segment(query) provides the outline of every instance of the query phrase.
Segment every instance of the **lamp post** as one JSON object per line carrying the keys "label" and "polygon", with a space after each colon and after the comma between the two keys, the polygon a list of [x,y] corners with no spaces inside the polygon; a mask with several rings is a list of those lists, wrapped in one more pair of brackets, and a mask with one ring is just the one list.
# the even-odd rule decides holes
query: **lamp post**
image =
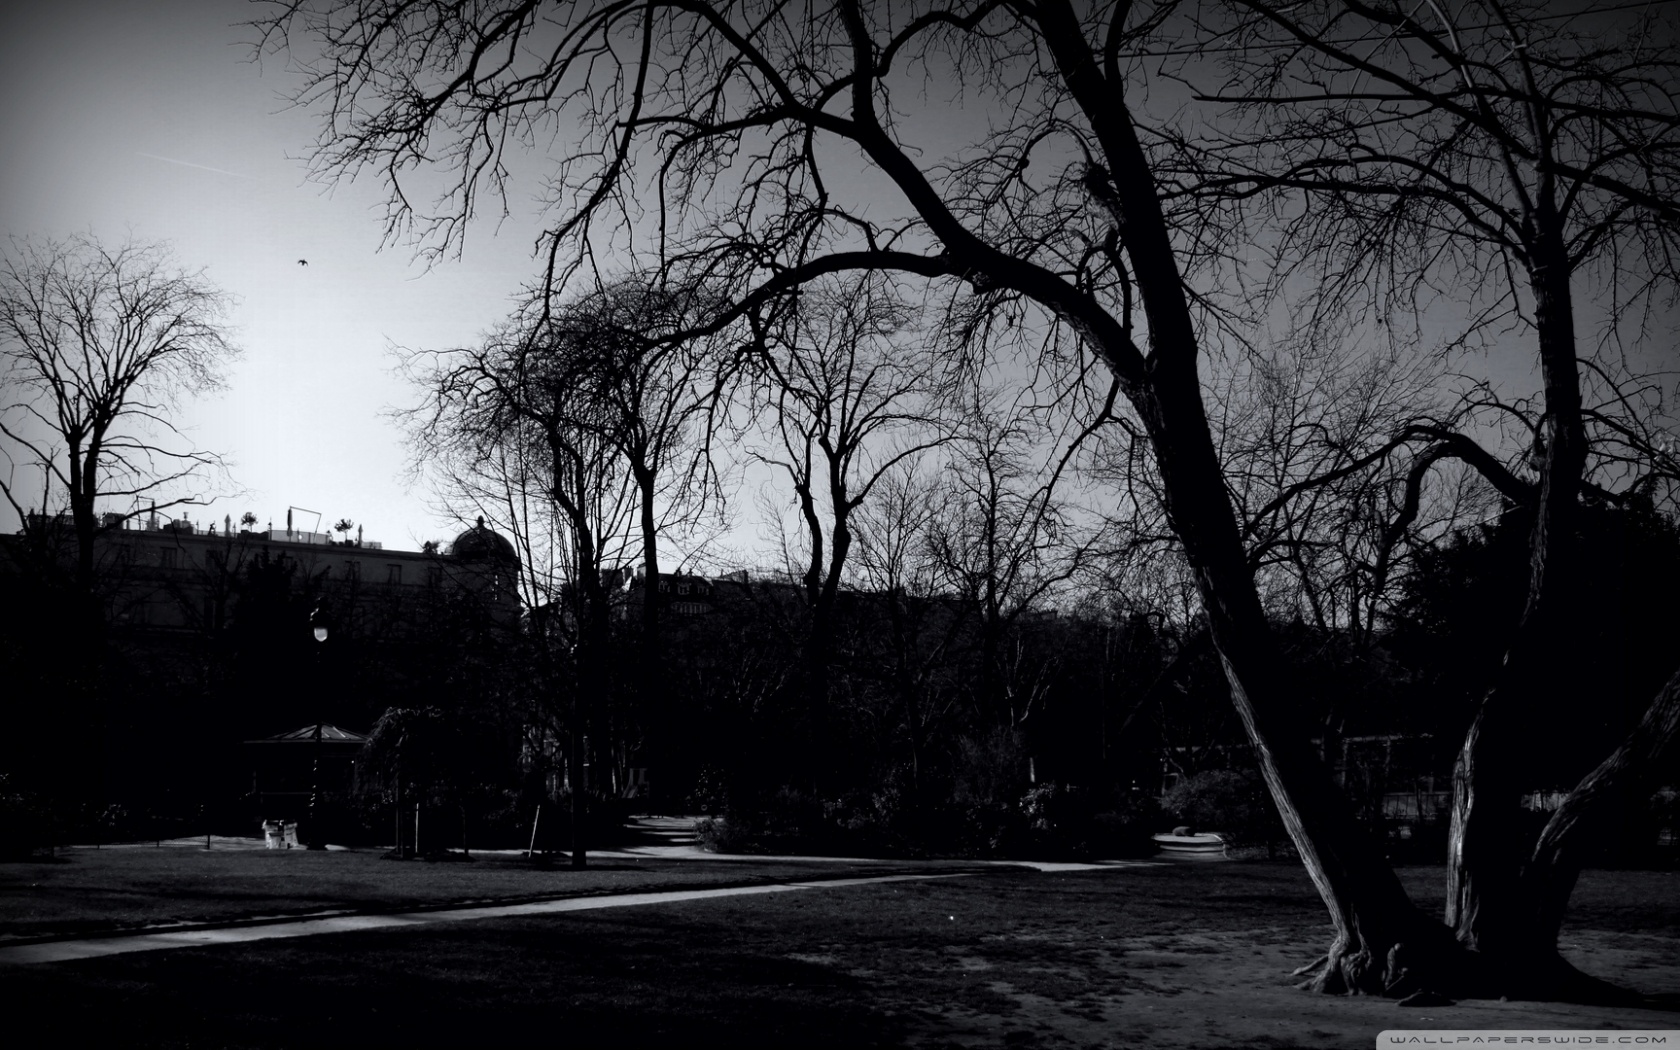
{"label": "lamp post", "polygon": [[[313,734],[312,788],[309,798],[307,819],[309,828],[307,848],[311,850],[325,850],[325,843],[318,821],[318,800],[320,792],[320,762],[323,738],[323,723],[318,719]],[[311,615],[313,639],[322,645],[330,634],[318,604]],[[317,684],[319,684],[320,651],[317,647],[315,661],[317,673]]]}

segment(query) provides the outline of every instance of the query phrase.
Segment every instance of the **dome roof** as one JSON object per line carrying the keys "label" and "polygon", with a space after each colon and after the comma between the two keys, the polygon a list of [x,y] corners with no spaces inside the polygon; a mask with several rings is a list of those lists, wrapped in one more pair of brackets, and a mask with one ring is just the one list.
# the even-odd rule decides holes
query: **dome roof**
{"label": "dome roof", "polygon": [[463,561],[501,561],[517,565],[519,560],[514,547],[510,541],[486,527],[482,515],[475,526],[460,534],[453,542],[450,553],[453,558]]}

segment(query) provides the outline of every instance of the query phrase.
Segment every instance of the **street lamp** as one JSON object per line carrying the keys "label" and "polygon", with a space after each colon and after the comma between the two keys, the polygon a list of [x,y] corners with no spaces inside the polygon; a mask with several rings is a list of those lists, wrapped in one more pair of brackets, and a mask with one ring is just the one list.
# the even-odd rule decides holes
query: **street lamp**
{"label": "street lamp", "polygon": [[[312,785],[308,807],[308,823],[309,831],[307,849],[312,850],[325,850],[325,843],[317,818],[320,789],[320,762],[323,739],[323,726],[318,713],[318,720],[313,733]],[[329,631],[318,604],[311,613],[312,633],[316,643],[324,643],[328,637]],[[317,673],[317,685],[319,685],[320,650],[317,648],[315,662]]]}

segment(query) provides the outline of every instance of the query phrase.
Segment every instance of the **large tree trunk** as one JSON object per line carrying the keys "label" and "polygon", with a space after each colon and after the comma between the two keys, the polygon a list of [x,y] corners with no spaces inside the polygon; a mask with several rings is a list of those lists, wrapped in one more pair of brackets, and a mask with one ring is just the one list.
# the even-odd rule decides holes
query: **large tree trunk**
{"label": "large tree trunk", "polygon": [[1680,670],[1658,692],[1638,725],[1623,744],[1578,784],[1544,827],[1523,874],[1533,912],[1531,920],[1538,938],[1555,947],[1565,910],[1581,868],[1603,842],[1613,817],[1639,801],[1641,790],[1651,789],[1645,777],[1680,734]]}
{"label": "large tree trunk", "polygon": [[556,463],[553,496],[565,514],[572,531],[574,571],[570,600],[574,623],[574,689],[569,720],[569,777],[571,781],[571,868],[587,868],[588,785],[584,770],[588,760],[587,739],[595,698],[603,695],[608,679],[607,673],[610,608],[601,576],[601,551],[590,521],[589,479],[585,459],[566,446],[555,433],[549,434],[550,448]]}
{"label": "large tree trunk", "polygon": [[981,584],[980,605],[980,624],[979,695],[980,705],[987,718],[1002,719],[1012,732],[1018,729],[1017,714],[1010,706],[1003,665],[1003,628],[995,564],[988,561],[986,575]]}
{"label": "large tree trunk", "polygon": [[[85,450],[73,439],[68,456],[70,472],[68,497],[70,504],[72,528],[76,543],[74,582],[76,593],[90,628],[98,618],[97,613],[95,569],[95,545],[98,528],[95,512],[102,442],[102,435],[94,434]],[[48,517],[48,507],[42,506],[43,517]]]}
{"label": "large tree trunk", "polygon": [[853,540],[849,522],[850,506],[837,455],[824,447],[832,520],[826,554],[818,511],[811,488],[809,464],[803,486],[796,480],[796,489],[811,547],[803,580],[809,627],[801,649],[793,694],[802,708],[797,725],[803,740],[803,770],[817,786],[830,772],[835,749],[824,745],[830,740],[830,676],[835,642],[839,586]]}
{"label": "large tree trunk", "polygon": [[572,813],[572,845],[571,868],[587,868],[589,805],[589,784],[585,770],[589,764],[588,739],[596,698],[604,695],[607,685],[609,614],[605,589],[601,586],[598,561],[592,558],[579,583],[583,598],[578,627],[576,656],[576,691],[573,704],[571,733]]}
{"label": "large tree trunk", "polygon": [[659,587],[658,534],[655,512],[654,476],[651,470],[638,470],[637,475],[639,493],[644,585],[641,615],[642,622],[640,688],[646,763],[656,779],[665,769],[668,752],[663,735],[665,726],[669,725],[664,677]]}
{"label": "large tree trunk", "polygon": [[1102,116],[1097,132],[1113,171],[1093,171],[1086,182],[1114,214],[1148,323],[1149,354],[1141,371],[1126,367],[1121,346],[1108,349],[1127,394],[1148,429],[1162,478],[1167,514],[1191,564],[1235,704],[1284,824],[1332,918],[1335,936],[1310,984],[1323,991],[1405,993],[1415,982],[1439,983],[1453,956],[1444,928],[1418,913],[1371,835],[1357,823],[1295,717],[1278,649],[1259,601],[1201,399],[1195,327],[1151,171],[1125,107],[1104,85],[1065,5],[1049,5],[1045,33],[1083,109]]}
{"label": "large tree trunk", "polygon": [[1157,375],[1137,401],[1156,448],[1170,515],[1190,561],[1237,712],[1256,753],[1260,770],[1291,839],[1332,917],[1333,943],[1307,983],[1319,991],[1406,994],[1422,986],[1447,984],[1454,954],[1444,928],[1418,913],[1370,833],[1359,824],[1324,764],[1313,751],[1288,694],[1280,655],[1259,600],[1220,475],[1194,376]]}
{"label": "large tree trunk", "polygon": [[1532,763],[1523,761],[1538,733],[1548,727],[1556,663],[1574,581],[1576,506],[1586,456],[1567,258],[1555,215],[1544,198],[1537,213],[1541,232],[1532,250],[1536,262],[1530,269],[1546,406],[1539,443],[1540,492],[1529,542],[1530,572],[1527,601],[1517,631],[1495,682],[1482,701],[1456,759],[1449,850],[1447,917],[1462,945],[1478,952],[1514,994],[1546,994],[1558,971],[1555,933],[1535,923],[1535,890],[1523,880],[1523,865],[1531,844],[1521,837],[1520,803],[1523,790],[1534,787]]}

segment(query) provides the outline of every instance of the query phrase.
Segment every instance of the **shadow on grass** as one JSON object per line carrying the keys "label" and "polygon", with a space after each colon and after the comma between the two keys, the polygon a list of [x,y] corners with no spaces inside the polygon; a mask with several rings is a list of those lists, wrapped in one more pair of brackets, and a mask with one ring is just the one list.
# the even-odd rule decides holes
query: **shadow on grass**
{"label": "shadow on grass", "polygon": [[610,860],[577,871],[562,863],[545,869],[521,857],[487,855],[473,864],[395,862],[370,852],[243,851],[218,853],[167,850],[77,851],[59,865],[0,864],[0,943],[139,929],[174,923],[237,924],[250,919],[349,911],[387,912],[447,907],[466,902],[519,901],[671,889],[744,885],[819,875],[836,876],[863,872],[859,866],[710,862],[700,865],[654,859],[643,861]]}
{"label": "shadow on grass", "polygon": [[81,963],[73,982],[45,967],[9,973],[5,998],[17,995],[35,1017],[76,1018],[77,1039],[126,1045],[310,1046],[481,1045],[511,1041],[570,1042],[581,1040],[616,1046],[646,1045],[867,1047],[899,1045],[902,1028],[866,1005],[870,997],[855,979],[820,965],[740,950],[734,943],[707,950],[686,938],[678,951],[650,928],[614,923],[573,931],[499,926],[490,937],[482,930],[430,928],[425,936],[344,935],[335,940],[329,961],[316,945],[267,944],[245,950],[239,966],[226,967],[215,952],[163,952]]}
{"label": "shadow on grass", "polygon": [[[1288,971],[1323,948],[1329,927],[1309,880],[1295,867],[1225,865],[1060,874],[997,870],[971,877],[690,901],[677,904],[442,924],[18,967],[0,974],[0,1006],[20,1031],[62,1024],[82,1042],[161,1046],[479,1045],[512,1042],[703,1046],[1110,1045],[1122,1036],[1166,1046],[1367,1046],[1375,1032],[1407,1020],[1390,1002],[1313,996],[1293,990]],[[1676,987],[1666,939],[1610,931],[1590,931],[1588,959],[1643,987]],[[1655,877],[1588,878],[1583,894],[1589,905],[1622,918],[1636,904],[1653,911],[1671,885]],[[1665,1017],[1544,1008],[1548,1023],[1586,1024],[1630,1016],[1663,1028]],[[1454,1008],[1487,1028],[1518,1015],[1496,1002]],[[1420,885],[1440,885],[1437,869],[1413,873]]]}

